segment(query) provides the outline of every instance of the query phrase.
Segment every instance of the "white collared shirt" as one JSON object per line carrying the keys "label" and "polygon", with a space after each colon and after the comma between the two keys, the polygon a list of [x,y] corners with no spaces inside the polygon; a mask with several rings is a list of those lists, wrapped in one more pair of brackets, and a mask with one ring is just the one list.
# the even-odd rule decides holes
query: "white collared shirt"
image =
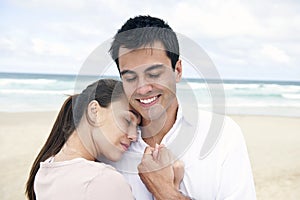
{"label": "white collared shirt", "polygon": [[[161,143],[171,150],[177,158],[181,159],[185,165],[185,175],[180,187],[181,192],[186,195],[198,200],[222,199],[251,200],[256,198],[254,183],[246,146],[244,140],[242,133],[238,125],[228,117],[223,116],[204,111],[195,112],[195,109],[190,111],[184,110],[179,106],[176,120],[173,126],[163,139]],[[143,140],[140,134],[138,141],[132,144],[121,160],[115,163],[104,160],[103,161],[112,165],[120,172],[122,173],[132,188],[133,194],[137,200],[152,200],[153,196],[146,188],[140,179],[137,171],[137,167],[140,162],[147,144]]]}

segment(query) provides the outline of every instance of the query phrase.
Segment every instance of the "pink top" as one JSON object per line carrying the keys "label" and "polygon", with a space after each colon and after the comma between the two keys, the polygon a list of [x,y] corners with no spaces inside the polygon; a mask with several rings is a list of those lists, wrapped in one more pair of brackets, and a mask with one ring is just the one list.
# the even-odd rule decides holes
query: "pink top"
{"label": "pink top", "polygon": [[77,158],[69,161],[57,162],[52,162],[52,158],[40,163],[40,167],[35,178],[34,189],[37,199],[38,200],[64,200],[68,199],[77,200],[81,200],[85,199],[88,200],[101,199],[118,200],[122,199],[126,200],[130,200],[134,199],[129,185],[125,180],[122,175],[109,165],[88,160],[81,158]]}

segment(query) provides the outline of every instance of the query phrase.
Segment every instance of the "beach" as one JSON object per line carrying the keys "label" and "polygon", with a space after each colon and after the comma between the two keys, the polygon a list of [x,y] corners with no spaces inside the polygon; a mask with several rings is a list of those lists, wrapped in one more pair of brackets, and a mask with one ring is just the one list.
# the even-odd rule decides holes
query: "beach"
{"label": "beach", "polygon": [[300,142],[300,118],[256,116],[232,116],[233,119],[239,124],[243,131],[248,150],[253,172],[257,195],[257,199],[262,200],[293,200],[300,199],[300,150],[299,146]]}
{"label": "beach", "polygon": [[[300,142],[300,118],[286,117],[282,117],[239,115],[233,115],[232,118],[241,126],[247,145],[250,159],[252,167],[257,195],[257,199],[262,200],[279,200],[300,199],[300,150],[299,146]],[[10,113],[1,112],[0,115],[1,128],[0,129],[0,153],[1,166],[0,175],[0,194],[2,200],[18,200],[25,199],[24,190],[25,192],[25,183],[32,163],[39,150],[45,141],[50,131],[55,119],[57,112],[32,112]]]}

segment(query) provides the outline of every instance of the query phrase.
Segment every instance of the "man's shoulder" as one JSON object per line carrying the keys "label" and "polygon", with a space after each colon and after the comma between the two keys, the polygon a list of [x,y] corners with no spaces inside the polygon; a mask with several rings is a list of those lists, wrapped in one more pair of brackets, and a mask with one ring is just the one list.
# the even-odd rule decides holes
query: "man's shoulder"
{"label": "man's shoulder", "polygon": [[243,143],[244,140],[242,132],[239,126],[231,117],[224,114],[216,113],[199,109],[197,122],[196,123],[196,127],[195,135],[193,143],[193,146],[197,146],[198,150],[200,146],[200,157],[205,158],[214,151],[218,149],[222,149],[237,145],[238,144]]}
{"label": "man's shoulder", "polygon": [[207,124],[211,126],[217,126],[221,128],[220,130],[223,132],[224,131],[233,130],[238,132],[242,131],[241,130],[238,124],[233,120],[231,116],[224,114],[214,112],[198,109],[198,122],[196,122],[200,125],[203,124]]}

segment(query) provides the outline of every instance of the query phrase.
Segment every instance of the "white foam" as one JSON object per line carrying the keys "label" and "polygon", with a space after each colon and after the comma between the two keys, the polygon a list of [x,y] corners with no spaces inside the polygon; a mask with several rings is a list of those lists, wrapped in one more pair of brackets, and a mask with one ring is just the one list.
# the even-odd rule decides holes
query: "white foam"
{"label": "white foam", "polygon": [[46,79],[0,79],[0,86],[6,86],[12,84],[29,84],[33,85],[40,84],[52,84],[56,82],[56,80]]}
{"label": "white foam", "polygon": [[70,95],[74,94],[74,90],[40,90],[22,89],[0,89],[0,94],[18,94],[23,95],[21,94],[32,95],[36,95],[40,94],[53,95],[67,94]]}

